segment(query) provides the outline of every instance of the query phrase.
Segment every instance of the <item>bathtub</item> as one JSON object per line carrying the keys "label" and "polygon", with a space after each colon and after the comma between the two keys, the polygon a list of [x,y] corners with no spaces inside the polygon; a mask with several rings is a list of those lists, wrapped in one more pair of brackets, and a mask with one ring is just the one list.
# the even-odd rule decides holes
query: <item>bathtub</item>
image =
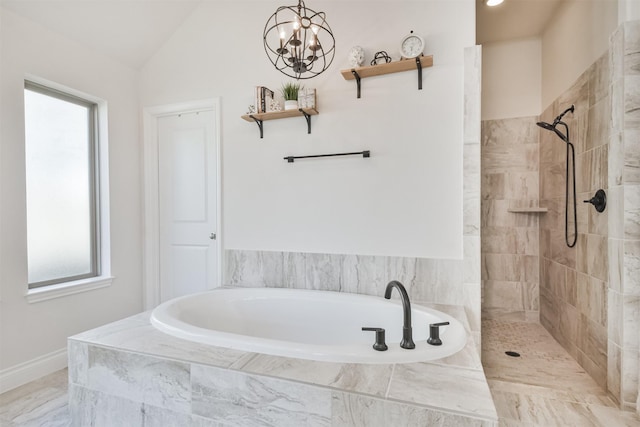
{"label": "bathtub", "polygon": [[[408,350],[398,347],[402,337],[403,309],[399,300],[370,296],[333,292],[271,288],[224,288],[174,299],[162,304],[152,311],[151,320],[153,326],[163,332],[179,338],[215,346],[280,356],[323,361],[349,363],[409,363],[439,359],[456,353],[466,345],[467,337],[463,324],[450,316],[436,310],[412,304],[412,320],[415,349]],[[375,338],[374,332],[363,332],[361,327],[381,327],[386,329],[387,351],[377,351],[372,348]],[[441,346],[432,346],[426,342],[429,335],[429,324],[446,321],[451,325],[440,327]]]}

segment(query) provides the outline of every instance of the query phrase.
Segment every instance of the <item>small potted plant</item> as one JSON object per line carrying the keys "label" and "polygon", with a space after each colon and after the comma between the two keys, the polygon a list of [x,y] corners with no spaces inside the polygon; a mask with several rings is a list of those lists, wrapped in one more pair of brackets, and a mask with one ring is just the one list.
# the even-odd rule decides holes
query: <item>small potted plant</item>
{"label": "small potted plant", "polygon": [[298,93],[301,88],[301,84],[297,83],[288,82],[283,85],[281,91],[283,95],[284,99],[284,109],[287,110],[298,109]]}

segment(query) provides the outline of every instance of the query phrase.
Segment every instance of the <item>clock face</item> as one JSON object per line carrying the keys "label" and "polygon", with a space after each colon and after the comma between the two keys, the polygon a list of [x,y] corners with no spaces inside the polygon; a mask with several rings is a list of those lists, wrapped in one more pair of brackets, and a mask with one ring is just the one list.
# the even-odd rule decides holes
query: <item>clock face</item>
{"label": "clock face", "polygon": [[422,38],[416,35],[411,34],[403,39],[401,46],[401,53],[403,57],[408,58],[414,58],[418,56],[423,52],[424,48],[424,44]]}

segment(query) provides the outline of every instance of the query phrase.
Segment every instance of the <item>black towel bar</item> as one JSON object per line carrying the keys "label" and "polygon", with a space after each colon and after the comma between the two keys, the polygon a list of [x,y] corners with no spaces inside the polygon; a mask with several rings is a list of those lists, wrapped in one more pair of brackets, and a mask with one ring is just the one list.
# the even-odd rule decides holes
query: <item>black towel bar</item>
{"label": "black towel bar", "polygon": [[342,153],[326,154],[315,155],[299,156],[289,156],[282,158],[288,161],[288,163],[293,163],[295,159],[313,158],[326,157],[344,156],[351,155],[361,155],[365,158],[370,158],[370,150],[365,150],[367,151],[355,152]]}

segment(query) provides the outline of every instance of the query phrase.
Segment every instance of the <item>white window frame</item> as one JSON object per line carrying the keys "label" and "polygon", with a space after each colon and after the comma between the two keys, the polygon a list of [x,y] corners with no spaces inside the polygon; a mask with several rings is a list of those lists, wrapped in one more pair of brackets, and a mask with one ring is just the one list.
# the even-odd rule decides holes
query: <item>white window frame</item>
{"label": "white window frame", "polygon": [[42,301],[87,291],[108,286],[112,283],[110,255],[109,180],[107,106],[106,101],[62,85],[33,76],[26,76],[24,88],[37,91],[44,94],[84,105],[93,105],[95,122],[93,148],[94,168],[92,172],[94,193],[92,218],[94,225],[96,239],[94,253],[96,257],[94,263],[96,271],[89,277],[72,277],[65,279],[27,285],[26,299],[31,303]]}

